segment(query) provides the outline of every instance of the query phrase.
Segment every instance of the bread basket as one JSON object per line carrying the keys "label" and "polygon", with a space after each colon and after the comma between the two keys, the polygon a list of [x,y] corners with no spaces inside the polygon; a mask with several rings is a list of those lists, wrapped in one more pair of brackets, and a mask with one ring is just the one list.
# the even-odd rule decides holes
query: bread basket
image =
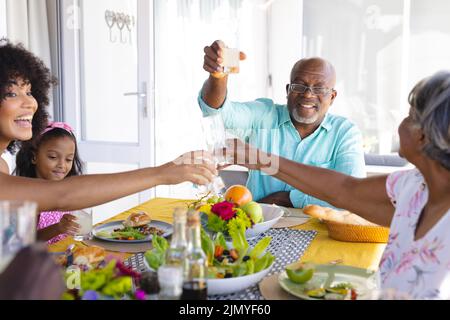
{"label": "bread basket", "polygon": [[350,242],[358,242],[381,243],[387,243],[389,236],[389,228],[384,227],[380,226],[368,225],[357,225],[342,223],[328,220],[324,220],[326,225],[329,233],[329,237],[336,240]]}

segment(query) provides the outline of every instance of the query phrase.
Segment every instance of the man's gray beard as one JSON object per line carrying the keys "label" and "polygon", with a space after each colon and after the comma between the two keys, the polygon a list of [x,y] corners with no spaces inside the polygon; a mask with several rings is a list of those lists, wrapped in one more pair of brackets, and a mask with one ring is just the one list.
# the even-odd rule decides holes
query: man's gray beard
{"label": "man's gray beard", "polygon": [[319,114],[317,113],[313,116],[311,118],[307,118],[301,117],[298,113],[296,109],[294,109],[292,113],[292,116],[297,123],[304,124],[311,124],[315,123],[318,119],[319,118]]}

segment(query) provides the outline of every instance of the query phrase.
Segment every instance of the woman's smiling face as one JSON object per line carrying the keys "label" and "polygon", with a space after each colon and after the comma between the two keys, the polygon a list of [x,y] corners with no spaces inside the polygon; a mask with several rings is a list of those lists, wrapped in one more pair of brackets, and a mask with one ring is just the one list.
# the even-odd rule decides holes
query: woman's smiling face
{"label": "woman's smiling face", "polygon": [[32,120],[34,115],[38,108],[38,104],[31,91],[31,84],[28,82],[21,79],[17,79],[10,82],[10,84],[0,102],[0,148],[5,150],[9,143],[15,140],[26,141],[32,139]]}

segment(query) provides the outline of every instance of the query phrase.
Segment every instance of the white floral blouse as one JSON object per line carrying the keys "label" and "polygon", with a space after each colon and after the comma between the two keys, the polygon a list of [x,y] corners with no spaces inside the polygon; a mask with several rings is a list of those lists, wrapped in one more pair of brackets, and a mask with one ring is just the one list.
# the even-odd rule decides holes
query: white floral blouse
{"label": "white floral blouse", "polygon": [[428,190],[423,177],[418,169],[393,173],[388,177],[386,186],[388,195],[396,209],[391,225],[389,240],[380,263],[380,275],[382,289],[392,289],[407,294],[414,299],[450,299],[450,210],[421,238],[415,241],[415,230],[421,213],[428,199]]}

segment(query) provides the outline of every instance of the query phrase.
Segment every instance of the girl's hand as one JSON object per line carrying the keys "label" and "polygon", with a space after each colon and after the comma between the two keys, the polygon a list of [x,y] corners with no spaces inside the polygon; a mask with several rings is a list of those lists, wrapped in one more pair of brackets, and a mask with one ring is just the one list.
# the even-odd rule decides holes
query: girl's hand
{"label": "girl's hand", "polygon": [[65,214],[61,219],[59,223],[58,224],[58,228],[60,232],[61,233],[70,234],[68,235],[73,235],[78,233],[80,229],[80,225],[75,222],[76,221],[76,217],[72,215],[68,214]]}
{"label": "girl's hand", "polygon": [[215,167],[213,159],[211,154],[205,151],[193,151],[184,154],[175,160],[159,167],[162,180],[165,184],[178,184],[187,181],[201,185],[205,185],[211,182],[218,173]]}

